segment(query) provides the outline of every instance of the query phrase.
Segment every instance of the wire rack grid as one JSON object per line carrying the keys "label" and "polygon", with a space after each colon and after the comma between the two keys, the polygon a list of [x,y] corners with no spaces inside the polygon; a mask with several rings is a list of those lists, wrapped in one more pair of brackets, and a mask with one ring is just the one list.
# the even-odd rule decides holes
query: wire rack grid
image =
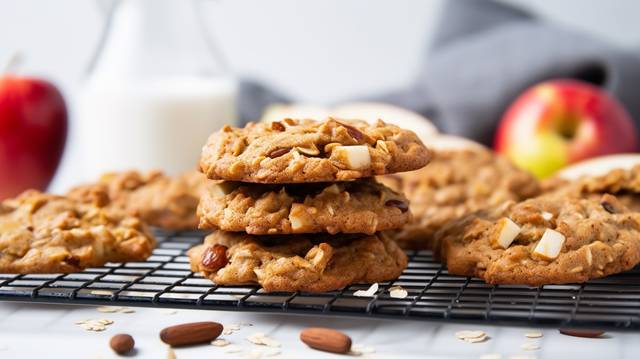
{"label": "wire rack grid", "polygon": [[[640,268],[603,279],[572,285],[549,285],[537,288],[522,286],[498,286],[488,285],[478,279],[449,275],[444,266],[434,261],[430,251],[409,251],[409,266],[397,280],[380,284],[377,293],[372,297],[357,297],[352,294],[358,290],[367,289],[369,285],[352,285],[341,290],[323,293],[268,293],[255,286],[217,286],[199,274],[190,272],[186,250],[201,242],[204,234],[197,232],[164,232],[158,231],[159,245],[150,258],[144,262],[109,264],[104,267],[88,269],[80,273],[62,274],[36,274],[26,275],[0,274],[0,300],[30,302],[105,305],[118,305],[173,308],[247,311],[346,316],[501,324],[531,326],[610,328],[640,330]],[[392,298],[388,292],[391,286],[401,286],[409,293],[406,298]]]}

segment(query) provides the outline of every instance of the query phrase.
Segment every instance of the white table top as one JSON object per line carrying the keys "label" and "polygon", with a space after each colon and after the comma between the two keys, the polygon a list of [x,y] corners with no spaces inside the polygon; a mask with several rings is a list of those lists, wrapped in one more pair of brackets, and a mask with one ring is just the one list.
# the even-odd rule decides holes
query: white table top
{"label": "white table top", "polygon": [[[224,324],[251,323],[233,334],[222,337],[243,348],[243,353],[226,354],[226,348],[204,345],[175,349],[176,358],[251,358],[250,352],[267,347],[254,345],[246,340],[247,336],[261,332],[281,343],[281,353],[273,358],[334,358],[345,357],[308,349],[298,338],[300,330],[308,326],[324,326],[341,330],[351,336],[355,344],[373,348],[376,352],[359,356],[363,358],[478,358],[488,353],[501,354],[503,359],[518,355],[541,358],[569,357],[582,359],[595,358],[636,358],[640,348],[638,333],[608,332],[602,338],[596,339],[570,337],[560,334],[554,329],[542,329],[544,337],[537,339],[527,339],[523,334],[539,328],[500,327],[487,325],[446,324],[412,321],[342,318],[289,315],[187,310],[170,311],[146,308],[133,308],[136,313],[99,313],[95,307],[82,306],[26,304],[2,302],[0,306],[0,358],[118,358],[108,347],[109,338],[116,333],[129,333],[135,338],[137,351],[135,358],[167,358],[167,347],[159,339],[159,331],[166,326],[196,321],[216,321]],[[74,324],[78,320],[109,318],[115,322],[102,332],[89,332]],[[453,335],[460,330],[484,330],[491,338],[483,343],[465,343]],[[540,350],[524,351],[519,347],[526,342],[535,342],[540,346]]]}

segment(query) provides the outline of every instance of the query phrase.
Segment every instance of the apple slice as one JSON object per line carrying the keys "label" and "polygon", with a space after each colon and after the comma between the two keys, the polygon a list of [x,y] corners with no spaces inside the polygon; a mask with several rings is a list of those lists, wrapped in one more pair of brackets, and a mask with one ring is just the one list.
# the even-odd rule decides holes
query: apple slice
{"label": "apple slice", "polygon": [[640,154],[620,154],[616,155],[602,156],[582,161],[569,166],[559,171],[556,175],[561,178],[569,180],[576,180],[584,176],[597,176],[604,175],[615,169],[620,169],[629,170],[636,165],[640,163]]}
{"label": "apple slice", "polygon": [[336,146],[333,150],[332,157],[335,155],[337,159],[346,164],[350,170],[357,170],[366,169],[370,167],[371,163],[371,159],[368,147],[367,145],[357,145],[353,146]]}
{"label": "apple slice", "polygon": [[489,150],[486,146],[474,141],[463,137],[450,135],[438,134],[423,140],[424,144],[428,147],[432,149],[441,151],[456,150],[468,150],[483,151]]}
{"label": "apple slice", "polygon": [[520,233],[521,229],[517,224],[510,219],[505,217],[500,219],[497,224],[498,228],[498,235],[492,238],[492,246],[498,246],[504,249],[508,248],[516,237]]}
{"label": "apple slice", "polygon": [[289,220],[291,224],[291,228],[294,232],[302,229],[307,223],[305,220],[305,207],[301,204],[297,203],[293,203],[290,212],[289,216]]}
{"label": "apple slice", "polygon": [[566,238],[563,234],[557,231],[550,229],[546,229],[542,237],[536,246],[533,252],[533,256],[537,258],[542,260],[551,261],[558,257]]}

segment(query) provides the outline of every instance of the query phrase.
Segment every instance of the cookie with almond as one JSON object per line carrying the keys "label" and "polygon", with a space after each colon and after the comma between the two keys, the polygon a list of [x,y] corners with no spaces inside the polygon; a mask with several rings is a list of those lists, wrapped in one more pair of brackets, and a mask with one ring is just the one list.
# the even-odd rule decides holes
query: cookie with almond
{"label": "cookie with almond", "polygon": [[285,234],[326,232],[331,234],[342,233],[361,233],[372,234],[378,231],[400,228],[410,219],[408,200],[402,195],[371,179],[355,180],[357,181],[329,183],[325,182],[298,184],[260,184],[219,181],[212,181],[206,194],[202,197],[198,209],[200,220],[200,228],[217,229],[228,231],[245,231],[250,234]]}
{"label": "cookie with almond", "polygon": [[129,216],[120,211],[107,209],[73,200],[65,197],[41,193],[32,189],[15,198],[3,201],[0,205],[0,273],[62,273],[77,272],[89,267],[101,266],[108,262],[142,261],[151,255],[156,242],[144,223],[137,218]]}
{"label": "cookie with almond", "polygon": [[598,199],[544,196],[517,203],[509,202],[504,205],[470,214],[445,226],[436,234],[437,248],[436,254],[447,266],[450,274],[479,277],[491,284],[518,284],[534,286],[550,284],[577,283],[629,270],[640,262],[640,213],[632,212],[613,196],[607,194]]}
{"label": "cookie with almond", "polygon": [[407,264],[407,257],[394,241],[379,232],[373,235],[353,234],[327,235],[323,234],[259,236],[253,236],[245,233],[217,231],[205,238],[204,243],[193,248],[188,251],[192,271],[199,272],[205,277],[220,285],[260,284],[266,292],[282,291],[287,292],[301,291],[322,292],[338,290],[350,284],[383,282],[398,278]]}
{"label": "cookie with almond", "polygon": [[225,127],[210,136],[202,151],[200,162],[200,169],[209,179],[262,183],[288,183],[344,181],[385,174],[413,170],[423,167],[429,162],[430,153],[414,132],[380,121],[374,124],[355,120],[341,120],[330,118],[323,121],[312,120],[284,119],[280,121],[247,124],[244,128]]}

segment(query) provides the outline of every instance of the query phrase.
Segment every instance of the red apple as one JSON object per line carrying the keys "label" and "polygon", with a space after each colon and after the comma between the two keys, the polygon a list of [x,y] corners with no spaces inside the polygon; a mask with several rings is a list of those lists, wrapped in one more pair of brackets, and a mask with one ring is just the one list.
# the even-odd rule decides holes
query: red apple
{"label": "red apple", "polygon": [[601,89],[588,83],[575,80],[561,79],[541,83],[527,90],[516,99],[503,116],[496,133],[494,145],[496,151],[505,155],[520,167],[530,171],[539,178],[547,177],[564,166],[587,158],[616,153],[635,152],[638,148],[637,129],[622,104]]}
{"label": "red apple", "polygon": [[62,155],[67,135],[67,112],[64,100],[60,92],[54,85],[41,79],[8,75],[0,76],[0,199],[14,196],[26,189],[32,188],[42,190],[46,189],[54,175]]}

